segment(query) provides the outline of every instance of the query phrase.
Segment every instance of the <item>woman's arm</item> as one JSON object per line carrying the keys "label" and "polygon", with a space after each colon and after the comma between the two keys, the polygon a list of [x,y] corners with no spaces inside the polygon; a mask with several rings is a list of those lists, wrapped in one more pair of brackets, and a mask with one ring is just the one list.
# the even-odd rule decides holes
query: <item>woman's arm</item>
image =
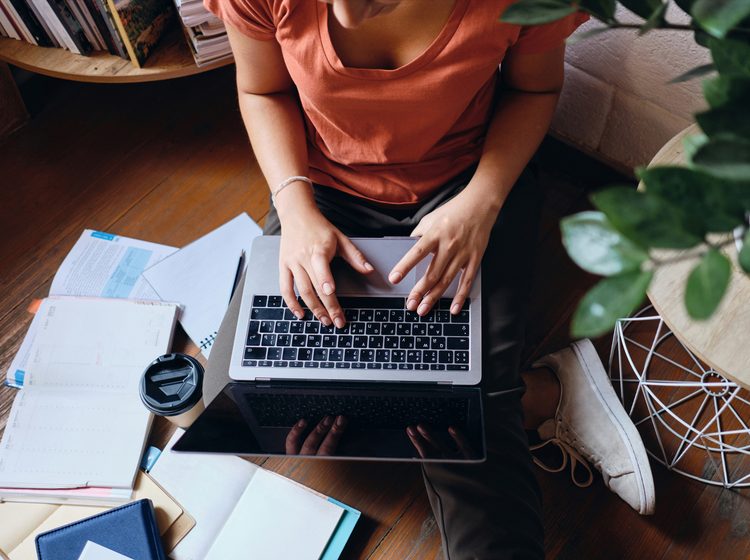
{"label": "woman's arm", "polygon": [[[236,64],[239,106],[255,156],[269,185],[272,190],[289,176],[307,176],[308,165],[305,129],[295,89],[284,63],[280,48],[276,41],[259,41],[244,35],[230,25],[226,25]],[[306,182],[297,181],[287,187],[276,197],[274,202],[282,227],[282,234],[279,267],[281,293],[287,305],[294,314],[302,318],[303,312],[294,294],[295,283],[301,296],[314,315],[326,325],[345,326],[344,315],[334,295],[335,285],[329,266],[333,257],[339,255],[359,272],[368,273],[373,269],[352,242],[322,216],[316,205],[311,188]]]}
{"label": "woman's arm", "polygon": [[564,46],[550,52],[538,54],[507,55],[502,65],[502,89],[488,131],[478,167],[466,188],[457,196],[422,219],[411,235],[422,237],[392,270],[389,279],[396,284],[420,261],[431,252],[434,256],[424,277],[419,280],[407,298],[407,307],[422,315],[428,312],[457,275],[462,274],[451,308],[452,313],[458,313],[467,297],[488,242],[490,231],[507,196],[544,137],[550,125],[564,77]]}

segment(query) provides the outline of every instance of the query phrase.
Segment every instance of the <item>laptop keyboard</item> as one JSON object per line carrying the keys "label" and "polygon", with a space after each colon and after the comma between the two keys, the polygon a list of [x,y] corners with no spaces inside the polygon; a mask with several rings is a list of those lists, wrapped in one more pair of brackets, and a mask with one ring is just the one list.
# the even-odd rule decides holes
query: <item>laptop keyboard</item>
{"label": "laptop keyboard", "polygon": [[335,416],[342,415],[346,417],[350,426],[364,428],[403,429],[408,425],[426,424],[436,428],[445,428],[451,426],[463,428],[467,421],[469,401],[465,398],[447,397],[421,397],[345,395],[317,395],[313,394],[293,395],[280,393],[250,395],[245,397],[259,424],[264,427],[292,427],[299,419],[304,418],[314,427],[325,415]]}
{"label": "laptop keyboard", "polygon": [[469,319],[470,299],[466,300],[460,314],[450,315],[451,298],[441,298],[431,311],[423,317],[405,309],[405,299],[401,297],[339,297],[339,302],[344,310],[347,323],[342,329],[320,323],[300,299],[306,316],[299,321],[287,307],[281,296],[254,295],[251,310],[243,366],[256,367],[328,368],[408,370],[469,371],[470,329]]}

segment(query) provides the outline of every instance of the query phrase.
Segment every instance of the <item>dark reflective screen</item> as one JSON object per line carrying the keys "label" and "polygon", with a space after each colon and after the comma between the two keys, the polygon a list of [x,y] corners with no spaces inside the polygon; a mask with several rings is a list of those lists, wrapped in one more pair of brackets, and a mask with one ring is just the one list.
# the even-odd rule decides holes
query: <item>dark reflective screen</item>
{"label": "dark reflective screen", "polygon": [[480,389],[472,387],[434,387],[368,383],[285,383],[263,384],[248,382],[229,383],[174,446],[175,451],[214,452],[247,455],[287,455],[369,459],[459,461],[481,461],[485,457]]}

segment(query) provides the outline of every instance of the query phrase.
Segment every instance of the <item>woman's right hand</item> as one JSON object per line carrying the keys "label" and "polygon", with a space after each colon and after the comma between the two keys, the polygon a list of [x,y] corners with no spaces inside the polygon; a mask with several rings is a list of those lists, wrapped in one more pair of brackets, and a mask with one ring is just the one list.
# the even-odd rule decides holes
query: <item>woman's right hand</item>
{"label": "woman's right hand", "polygon": [[335,256],[340,256],[357,271],[363,274],[367,274],[375,270],[348,237],[347,237],[322,215],[314,205],[305,205],[295,210],[288,209],[280,217],[282,230],[279,263],[280,292],[289,309],[299,318],[303,318],[304,312],[296,297],[294,289],[295,285],[304,302],[318,320],[326,326],[333,324],[338,328],[345,326],[345,317],[335,295],[336,287],[330,267],[330,263]]}

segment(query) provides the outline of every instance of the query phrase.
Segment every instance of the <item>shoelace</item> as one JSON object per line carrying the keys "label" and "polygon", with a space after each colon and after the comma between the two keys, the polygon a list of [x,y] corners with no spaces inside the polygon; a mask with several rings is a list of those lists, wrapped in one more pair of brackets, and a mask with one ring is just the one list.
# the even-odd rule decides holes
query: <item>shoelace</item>
{"label": "shoelace", "polygon": [[[593,472],[587,460],[575,449],[565,442],[555,437],[538,444],[530,446],[530,451],[535,451],[543,448],[549,444],[556,446],[560,452],[562,457],[562,461],[560,467],[551,467],[542,462],[538,457],[532,455],[534,463],[546,472],[555,473],[563,471],[570,462],[571,479],[574,484],[581,488],[585,488],[591,485],[593,481]],[[583,481],[576,480],[576,466],[581,465],[589,476]]]}

